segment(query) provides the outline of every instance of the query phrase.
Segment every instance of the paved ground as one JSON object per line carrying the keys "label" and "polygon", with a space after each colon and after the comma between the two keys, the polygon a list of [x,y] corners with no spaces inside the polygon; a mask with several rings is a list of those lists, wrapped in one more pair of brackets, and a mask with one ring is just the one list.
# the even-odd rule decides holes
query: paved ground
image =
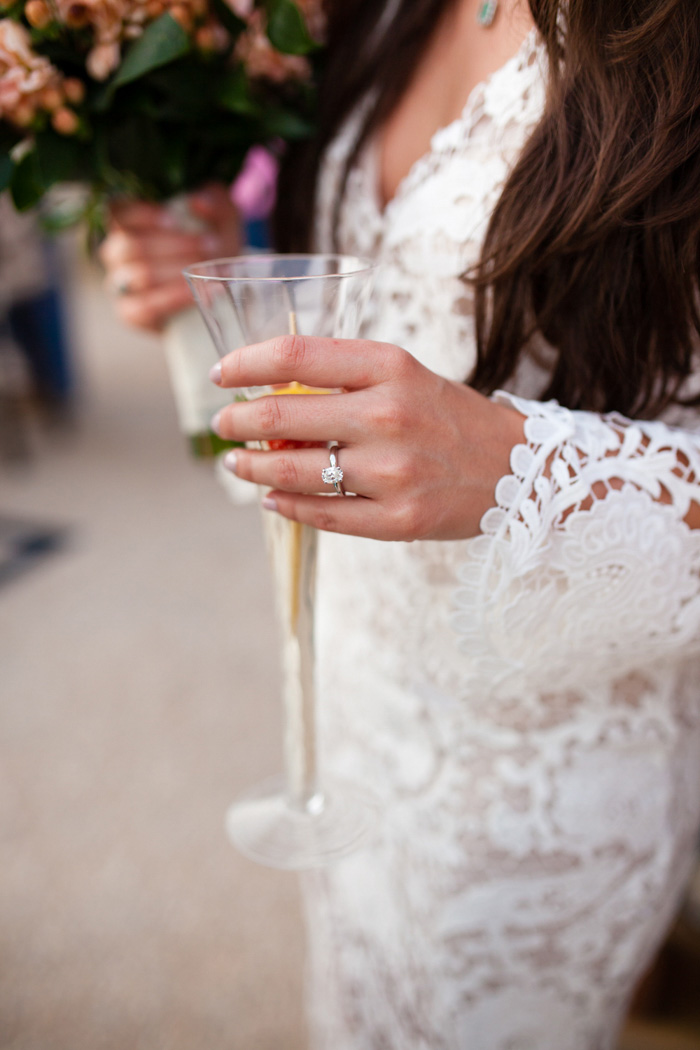
{"label": "paved ground", "polygon": [[301,1008],[302,939],[295,878],[255,867],[237,855],[224,838],[223,813],[236,792],[279,768],[280,717],[272,606],[256,510],[232,508],[205,465],[189,462],[178,434],[161,354],[156,341],[127,334],[115,324],[95,277],[83,271],[71,295],[83,393],[79,427],[71,434],[37,434],[31,470],[11,473],[0,467],[0,512],[68,529],[68,546],[0,587],[0,1045],[3,1050],[295,1050],[305,1046]]}

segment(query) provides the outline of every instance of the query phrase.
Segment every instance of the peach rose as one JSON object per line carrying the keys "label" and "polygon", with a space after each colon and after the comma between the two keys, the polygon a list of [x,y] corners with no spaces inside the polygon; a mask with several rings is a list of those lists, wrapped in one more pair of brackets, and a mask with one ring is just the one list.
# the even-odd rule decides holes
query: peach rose
{"label": "peach rose", "polygon": [[227,4],[236,16],[244,20],[248,19],[252,13],[254,8],[254,0],[226,0]]}
{"label": "peach rose", "polygon": [[120,38],[124,23],[128,16],[131,5],[125,0],[54,0],[61,21],[72,28],[91,27],[94,31],[96,44],[113,43]]}
{"label": "peach rose", "polygon": [[326,21],[321,0],[295,0],[296,3],[303,15],[310,34],[316,41],[323,41],[325,34],[325,29]]}
{"label": "peach rose", "polygon": [[23,96],[22,90],[23,76],[23,71],[19,69],[12,69],[0,75],[0,117],[6,116],[10,119],[10,114],[14,111],[19,104]]}
{"label": "peach rose", "polygon": [[49,25],[53,19],[53,15],[49,6],[45,0],[29,0],[24,9],[25,16],[31,25],[36,28],[42,29]]}
{"label": "peach rose", "polygon": [[273,47],[265,32],[263,13],[256,9],[249,18],[247,30],[241,34],[236,47],[236,56],[244,65],[249,76],[253,78],[259,77],[278,83],[293,79],[307,79],[310,75],[310,68],[306,58],[299,56],[282,54]]}
{"label": "peach rose", "polygon": [[99,81],[105,80],[118,67],[120,60],[120,48],[118,43],[103,43],[95,46],[89,53],[86,60],[86,69],[92,78]]}
{"label": "peach rose", "polygon": [[4,64],[6,69],[16,65],[22,65],[28,69],[37,68],[40,64],[48,62],[35,53],[32,48],[30,34],[23,25],[8,19],[1,19],[0,24],[0,70]]}
{"label": "peach rose", "polygon": [[71,135],[75,133],[79,126],[79,121],[77,116],[69,107],[61,107],[54,112],[51,119],[52,125],[57,132],[64,135]]}
{"label": "peach rose", "polygon": [[51,102],[54,98],[54,91],[60,90],[61,75],[45,57],[37,55],[32,49],[29,33],[23,26],[4,18],[0,23],[0,116],[23,127],[32,122],[37,108],[43,108],[42,96]]}

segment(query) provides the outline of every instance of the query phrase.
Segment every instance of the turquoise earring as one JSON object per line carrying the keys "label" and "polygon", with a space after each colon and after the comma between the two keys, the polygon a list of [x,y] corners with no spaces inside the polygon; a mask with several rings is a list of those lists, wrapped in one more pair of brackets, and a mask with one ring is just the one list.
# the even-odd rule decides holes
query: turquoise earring
{"label": "turquoise earring", "polygon": [[497,12],[498,4],[498,0],[482,0],[479,7],[477,15],[477,23],[484,27],[489,27],[493,22]]}

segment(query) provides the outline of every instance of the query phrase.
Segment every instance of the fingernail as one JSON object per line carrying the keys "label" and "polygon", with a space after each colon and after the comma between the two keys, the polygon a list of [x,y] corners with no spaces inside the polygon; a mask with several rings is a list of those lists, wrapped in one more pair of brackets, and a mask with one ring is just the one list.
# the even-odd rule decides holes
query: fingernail
{"label": "fingernail", "polygon": [[225,454],[223,461],[224,466],[230,471],[235,473],[236,469],[237,457],[237,453],[232,450]]}
{"label": "fingernail", "polygon": [[213,432],[221,437],[219,429],[221,418],[221,412],[218,412],[212,419],[210,425]]}
{"label": "fingernail", "polygon": [[220,362],[217,362],[211,369],[209,373],[209,380],[215,384],[220,385],[222,378],[222,366]]}
{"label": "fingernail", "polygon": [[276,511],[278,510],[278,505],[276,500],[270,496],[266,496],[262,501],[262,507],[267,510]]}
{"label": "fingernail", "polygon": [[221,246],[220,238],[216,235],[212,235],[208,234],[203,236],[201,242],[204,251],[211,253],[215,255],[220,252]]}

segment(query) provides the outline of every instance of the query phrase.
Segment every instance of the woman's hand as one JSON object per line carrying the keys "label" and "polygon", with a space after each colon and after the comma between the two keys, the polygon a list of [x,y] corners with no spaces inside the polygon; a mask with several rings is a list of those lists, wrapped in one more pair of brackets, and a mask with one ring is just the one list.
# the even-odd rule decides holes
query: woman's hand
{"label": "woman's hand", "polygon": [[100,257],[107,272],[107,285],[117,296],[117,311],[122,320],[131,325],[158,331],[172,315],[192,304],[191,294],[181,272],[184,267],[201,259],[236,255],[241,249],[240,221],[226,186],[213,184],[188,197],[189,209],[193,217],[202,221],[203,231],[185,232],[176,218],[165,206],[141,201],[121,201],[112,205],[108,235],[100,247]]}
{"label": "woman's hand", "polygon": [[330,464],[325,447],[277,451],[238,450],[226,457],[239,477],[272,488],[265,505],[286,517],[326,530],[386,540],[459,539],[477,535],[482,514],[494,504],[494,491],[499,478],[508,473],[511,447],[523,441],[523,418],[513,408],[496,404],[462,384],[443,379],[418,363],[409,353],[393,345],[364,341],[287,336],[232,352],[212,372],[212,379],[227,388],[286,383],[295,380],[312,387],[342,388],[342,393],[301,396],[277,395],[231,405],[220,412],[212,425],[222,437],[242,441],[285,439],[340,442],[338,461],[344,473],[344,487],[358,498],[326,497],[315,494],[330,491],[321,479],[321,470]]}

